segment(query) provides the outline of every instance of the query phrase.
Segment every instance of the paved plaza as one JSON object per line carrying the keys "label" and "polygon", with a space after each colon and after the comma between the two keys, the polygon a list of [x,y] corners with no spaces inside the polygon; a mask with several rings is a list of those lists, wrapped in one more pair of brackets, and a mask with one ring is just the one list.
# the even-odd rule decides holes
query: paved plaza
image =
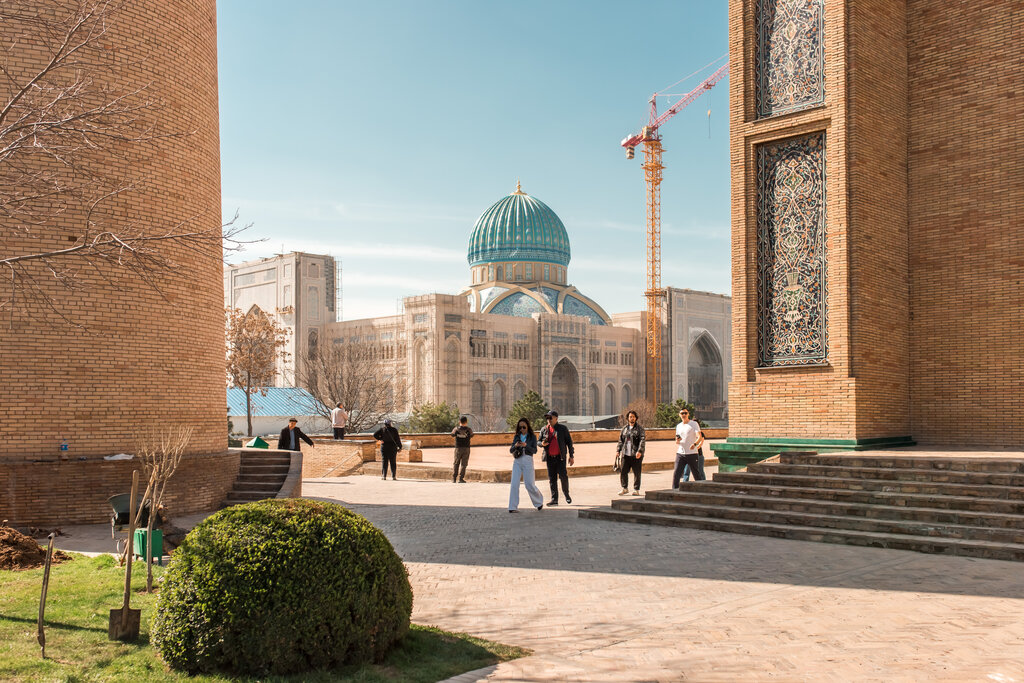
{"label": "paved plaza", "polygon": [[[529,648],[534,655],[458,679],[459,683],[479,680],[512,681],[1024,681],[1024,566],[1018,563],[774,539],[686,529],[644,526],[578,519],[577,509],[606,505],[618,492],[617,476],[591,476],[571,480],[573,504],[533,511],[524,492],[519,515],[506,513],[508,484],[441,482],[356,476],[304,481],[304,496],[337,501],[366,516],[386,533],[409,568],[415,596],[413,621]],[[64,550],[109,552],[109,526],[67,527],[56,545]],[[668,488],[670,471],[644,474],[644,488]],[[203,517],[197,515],[174,520],[189,527]],[[547,480],[537,481],[547,499]]]}
{"label": "paved plaza", "polygon": [[[461,680],[528,681],[852,681],[1024,681],[1024,567],[1016,563],[772,539],[694,530],[639,526],[577,519],[579,507],[606,505],[619,489],[614,476],[586,477],[572,481],[573,505],[535,511],[525,503],[519,515],[507,514],[507,484],[433,482],[356,477],[304,481],[304,495],[339,501],[369,518],[386,533],[408,565],[415,595],[413,620],[532,649],[535,654]],[[645,488],[667,488],[670,472],[645,475]],[[547,480],[539,482],[547,498]]]}

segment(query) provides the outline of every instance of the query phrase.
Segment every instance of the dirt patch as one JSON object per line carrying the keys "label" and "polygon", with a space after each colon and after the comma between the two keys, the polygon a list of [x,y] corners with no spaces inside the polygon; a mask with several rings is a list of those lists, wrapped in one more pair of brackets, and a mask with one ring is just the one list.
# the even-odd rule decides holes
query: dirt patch
{"label": "dirt patch", "polygon": [[[0,570],[15,570],[30,569],[42,566],[45,561],[46,551],[36,540],[10,527],[1,527],[0,532]],[[70,560],[71,556],[61,551],[55,549],[53,553],[52,562],[57,563]]]}

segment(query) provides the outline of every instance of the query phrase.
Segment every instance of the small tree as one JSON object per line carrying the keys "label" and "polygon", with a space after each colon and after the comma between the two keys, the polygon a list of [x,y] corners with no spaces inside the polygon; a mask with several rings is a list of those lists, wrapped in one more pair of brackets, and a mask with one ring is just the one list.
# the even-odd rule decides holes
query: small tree
{"label": "small tree", "polygon": [[550,409],[536,391],[529,390],[521,398],[514,402],[506,419],[509,430],[514,430],[520,418],[527,418],[536,431],[543,421],[545,413]]}
{"label": "small tree", "polygon": [[445,402],[437,404],[427,402],[413,408],[409,426],[414,432],[429,433],[438,433],[449,432],[454,429],[460,417],[460,413],[457,405],[450,405]]}
{"label": "small tree", "polygon": [[227,309],[227,343],[228,351],[227,374],[230,385],[246,391],[247,436],[253,436],[251,396],[256,393],[266,394],[266,387],[272,384],[277,374],[277,359],[287,359],[288,355],[284,349],[288,340],[288,330],[257,307],[253,307],[249,312],[233,309]]}
{"label": "small tree", "polygon": [[149,511],[147,525],[147,592],[152,592],[152,543],[154,522],[162,505],[167,484],[179,465],[193,433],[192,426],[183,426],[176,429],[171,428],[160,432],[156,432],[142,442],[138,449],[138,455],[142,463],[143,470],[148,480],[147,490],[142,500],[149,502]]}
{"label": "small tree", "polygon": [[[678,414],[680,410],[685,409],[689,410],[692,417],[697,415],[693,404],[677,397],[674,402],[670,404],[662,403],[658,405],[655,420],[656,426],[666,428],[676,426],[679,422]],[[706,427],[706,424],[698,419],[698,423],[702,428]]]}
{"label": "small tree", "polygon": [[618,421],[620,427],[627,424],[627,414],[631,411],[636,411],[638,418],[638,423],[645,428],[660,426],[657,419],[657,413],[654,405],[646,399],[641,398],[632,401],[620,415]]}

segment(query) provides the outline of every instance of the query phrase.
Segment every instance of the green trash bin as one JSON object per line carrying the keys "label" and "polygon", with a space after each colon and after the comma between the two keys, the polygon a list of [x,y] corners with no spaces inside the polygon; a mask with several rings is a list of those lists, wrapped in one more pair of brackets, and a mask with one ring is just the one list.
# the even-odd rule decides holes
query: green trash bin
{"label": "green trash bin", "polygon": [[[136,558],[145,559],[147,547],[147,529],[136,529],[134,533],[134,540],[133,553]],[[162,559],[163,555],[162,544],[162,529],[153,529],[153,536],[152,551],[154,559],[157,559],[158,565],[162,566]]]}

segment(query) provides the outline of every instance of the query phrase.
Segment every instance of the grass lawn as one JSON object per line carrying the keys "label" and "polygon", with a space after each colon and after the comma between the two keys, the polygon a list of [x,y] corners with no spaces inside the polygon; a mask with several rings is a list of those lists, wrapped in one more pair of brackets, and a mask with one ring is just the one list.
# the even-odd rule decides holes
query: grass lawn
{"label": "grass lawn", "polygon": [[[137,643],[112,642],[107,639],[109,609],[121,606],[125,575],[110,556],[90,558],[76,554],[74,561],[52,566],[46,612],[47,659],[42,661],[35,635],[42,569],[14,572],[0,570],[0,681],[218,681],[249,680],[222,676],[188,676],[167,670],[149,645],[149,625],[154,613],[156,594],[145,594],[145,564],[134,564],[132,608],[143,608],[141,636]],[[429,683],[529,653],[524,650],[415,624],[406,638],[378,665],[354,666],[332,671],[285,677],[259,678],[263,681],[404,681]],[[163,569],[154,567],[156,577]]]}

